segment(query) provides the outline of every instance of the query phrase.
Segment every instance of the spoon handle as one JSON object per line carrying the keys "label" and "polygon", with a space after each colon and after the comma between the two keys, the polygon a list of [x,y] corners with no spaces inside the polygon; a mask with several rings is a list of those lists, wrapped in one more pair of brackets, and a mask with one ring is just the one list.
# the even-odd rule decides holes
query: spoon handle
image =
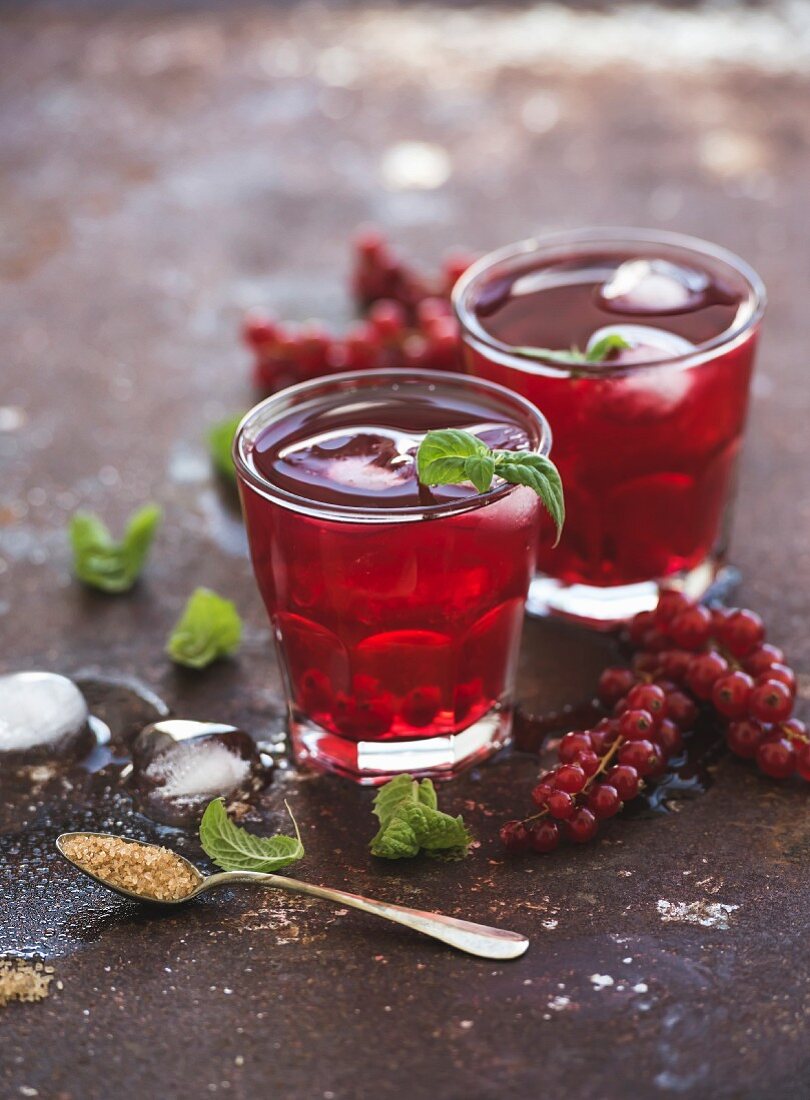
{"label": "spoon handle", "polygon": [[405,926],[432,937],[470,954],[489,959],[510,959],[520,957],[529,946],[529,939],[517,933],[474,923],[444,915],[422,911],[367,898],[337,889],[326,888],[273,874],[247,874],[236,872],[229,875],[230,881],[238,880],[260,882],[292,892],[326,900],[372,914]]}

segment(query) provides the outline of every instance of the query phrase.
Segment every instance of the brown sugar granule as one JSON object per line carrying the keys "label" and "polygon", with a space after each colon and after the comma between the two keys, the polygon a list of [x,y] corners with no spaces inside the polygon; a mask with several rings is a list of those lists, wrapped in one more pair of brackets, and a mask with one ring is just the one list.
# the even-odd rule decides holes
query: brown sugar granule
{"label": "brown sugar granule", "polygon": [[176,900],[188,896],[200,881],[179,857],[168,849],[105,836],[78,835],[65,838],[62,842],[63,851],[71,861],[110,885],[161,901]]}
{"label": "brown sugar granule", "polygon": [[53,967],[46,966],[40,961],[32,962],[16,958],[0,958],[0,1008],[12,1001],[37,1002],[48,996],[50,985],[53,979]]}

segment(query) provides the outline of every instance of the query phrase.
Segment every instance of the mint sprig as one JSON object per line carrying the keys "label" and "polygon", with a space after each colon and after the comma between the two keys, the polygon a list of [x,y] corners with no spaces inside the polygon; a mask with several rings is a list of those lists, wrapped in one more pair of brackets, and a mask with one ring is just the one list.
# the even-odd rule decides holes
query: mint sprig
{"label": "mint sprig", "polygon": [[473,839],[461,817],[453,817],[439,810],[434,786],[428,778],[418,782],[410,774],[402,773],[380,788],[375,797],[373,811],[381,824],[370,845],[371,854],[381,858],[396,859],[413,857],[422,852],[436,858],[453,859],[464,858]]}
{"label": "mint sprig", "polygon": [[567,350],[561,349],[557,350],[531,347],[518,347],[513,349],[514,353],[521,357],[567,364],[597,363],[604,361],[614,350],[630,349],[632,345],[618,333],[609,333],[596,342],[589,350],[583,351],[574,346]]}
{"label": "mint sprig", "polygon": [[69,534],[74,560],[74,573],[83,583],[108,593],[117,594],[131,590],[144,566],[156,531],[162,517],[162,510],[156,504],[148,504],[131,516],[121,541],[114,540],[106,524],[95,514],[83,512],[76,513],[70,521]]}
{"label": "mint sprig", "polygon": [[475,436],[461,429],[448,429],[428,432],[419,447],[416,458],[418,479],[423,485],[458,484],[470,481],[481,494],[489,489],[495,475],[512,484],[529,486],[538,495],[554,522],[556,531],[556,544],[559,540],[565,517],[564,491],[559,473],[553,462],[545,456],[531,452],[493,450]]}
{"label": "mint sprig", "polygon": [[218,798],[209,803],[201,820],[199,832],[201,844],[206,853],[215,864],[226,871],[252,871],[272,873],[301,859],[305,853],[297,823],[287,803],[285,804],[295,830],[295,837],[280,834],[270,837],[258,837],[232,822],[228,816],[222,799]]}
{"label": "mint sprig", "polygon": [[232,456],[232,446],[237,427],[243,418],[240,414],[216,423],[210,427],[207,436],[210,455],[216,470],[230,481],[236,481],[236,474]]}
{"label": "mint sprig", "polygon": [[242,622],[235,605],[207,588],[200,587],[195,590],[189,599],[167,642],[166,652],[174,662],[190,668],[201,669],[206,667],[218,658],[230,655],[238,649],[241,640]]}

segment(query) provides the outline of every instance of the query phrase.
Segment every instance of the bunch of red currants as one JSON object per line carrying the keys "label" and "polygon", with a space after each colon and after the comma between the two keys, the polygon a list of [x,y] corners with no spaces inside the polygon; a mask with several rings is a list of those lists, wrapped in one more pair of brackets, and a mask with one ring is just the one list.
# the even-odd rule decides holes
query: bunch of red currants
{"label": "bunch of red currants", "polygon": [[778,779],[796,774],[810,780],[810,741],[804,724],[792,716],[796,692],[796,677],[779,648],[766,643],[763,621],[752,610],[709,608],[693,602],[677,590],[664,590],[654,611],[640,613],[628,625],[625,638],[634,652],[630,667],[605,668],[598,683],[598,699],[607,714],[591,730],[570,732],[561,739],[558,752],[560,764],[540,778],[531,795],[538,812],[522,820],[505,823],[500,836],[508,851],[552,851],[564,837],[580,844],[596,836],[600,820],[614,816],[650,781],[664,774],[668,760],[682,752],[684,735],[692,730],[702,709],[720,721],[730,750],[754,761],[763,773]]}

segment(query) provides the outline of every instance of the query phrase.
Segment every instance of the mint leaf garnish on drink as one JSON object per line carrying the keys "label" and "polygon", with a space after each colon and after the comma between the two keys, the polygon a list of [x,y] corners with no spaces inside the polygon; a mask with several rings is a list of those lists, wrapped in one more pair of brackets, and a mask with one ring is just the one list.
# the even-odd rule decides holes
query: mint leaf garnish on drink
{"label": "mint leaf garnish on drink", "polygon": [[559,540],[565,517],[564,493],[560,476],[554,463],[545,456],[532,452],[493,450],[471,433],[458,429],[448,429],[428,432],[420,445],[417,455],[417,475],[422,485],[457,484],[470,481],[480,493],[489,489],[495,476],[513,484],[525,485],[534,490],[551,516],[556,528],[556,544]]}
{"label": "mint leaf garnish on drink", "polygon": [[108,528],[98,516],[84,512],[75,513],[70,522],[69,533],[73,554],[75,575],[84,583],[108,593],[122,593],[132,588],[144,567],[153,538],[162,516],[162,510],[155,504],[150,504],[131,515],[121,541],[114,540]]}
{"label": "mint leaf garnish on drink", "polygon": [[530,347],[518,347],[513,349],[514,354],[526,358],[556,362],[566,364],[598,363],[603,361],[615,350],[629,349],[632,345],[618,333],[608,333],[596,342],[589,350],[583,351],[574,346],[567,350],[558,350]]}
{"label": "mint leaf garnish on drink", "polygon": [[235,480],[235,470],[232,457],[232,446],[237,427],[243,418],[240,414],[211,425],[207,437],[210,454],[215,467],[223,476],[230,480]]}
{"label": "mint leaf garnish on drink", "polygon": [[292,821],[296,837],[281,834],[269,837],[258,837],[232,822],[228,816],[222,799],[218,798],[209,803],[201,820],[199,832],[201,844],[209,858],[222,869],[228,871],[251,871],[271,873],[302,859],[305,853],[297,823],[288,804],[285,805]]}
{"label": "mint leaf garnish on drink", "polygon": [[241,639],[242,623],[234,603],[201,586],[195,590],[189,599],[167,642],[166,652],[174,662],[195,669],[205,668],[218,658],[230,655],[238,649]]}
{"label": "mint leaf garnish on drink", "polygon": [[410,858],[422,852],[433,857],[456,860],[465,856],[473,839],[461,817],[453,817],[439,810],[434,786],[428,778],[419,782],[404,772],[380,788],[374,800],[373,812],[379,820],[381,826],[370,844],[371,854],[386,859]]}

